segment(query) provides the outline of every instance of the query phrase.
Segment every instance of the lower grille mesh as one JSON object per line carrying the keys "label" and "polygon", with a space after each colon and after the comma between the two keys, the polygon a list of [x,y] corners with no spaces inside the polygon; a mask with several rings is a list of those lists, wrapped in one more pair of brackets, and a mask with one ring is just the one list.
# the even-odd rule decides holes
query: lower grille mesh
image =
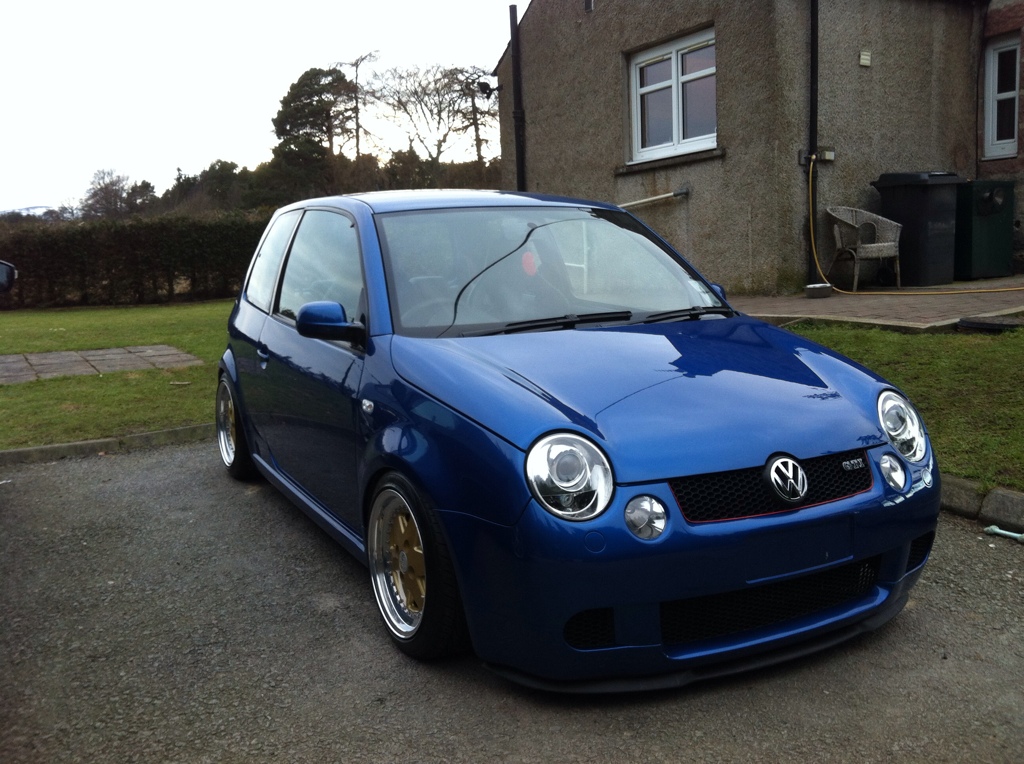
{"label": "lower grille mesh", "polygon": [[872,591],[878,578],[879,558],[873,558],[799,578],[728,593],[662,603],[661,608],[662,642],[667,645],[679,645],[729,636],[795,619],[860,599]]}

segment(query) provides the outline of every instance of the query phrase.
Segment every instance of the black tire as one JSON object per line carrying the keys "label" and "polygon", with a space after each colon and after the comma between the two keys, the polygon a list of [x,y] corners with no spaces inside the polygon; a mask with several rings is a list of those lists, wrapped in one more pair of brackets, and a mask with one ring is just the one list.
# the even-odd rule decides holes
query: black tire
{"label": "black tire", "polygon": [[381,616],[392,640],[401,651],[417,660],[431,660],[454,656],[465,652],[470,644],[453,564],[437,517],[431,505],[409,481],[398,473],[390,473],[380,482],[374,495],[368,520],[367,545],[371,583]]}
{"label": "black tire", "polygon": [[227,374],[221,374],[218,384],[216,399],[216,432],[220,455],[225,467],[231,476],[240,480],[247,480],[255,477],[257,471],[251,457],[234,387]]}

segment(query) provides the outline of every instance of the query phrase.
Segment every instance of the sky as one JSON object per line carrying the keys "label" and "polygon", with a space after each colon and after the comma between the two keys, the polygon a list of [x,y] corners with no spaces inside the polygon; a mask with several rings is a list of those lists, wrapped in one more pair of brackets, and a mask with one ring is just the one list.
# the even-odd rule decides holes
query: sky
{"label": "sky", "polygon": [[269,160],[276,142],[271,121],[290,85],[307,69],[349,61],[376,50],[379,59],[360,68],[360,78],[395,67],[442,65],[495,67],[509,40],[509,6],[515,4],[521,19],[530,0],[319,0],[266,4],[213,0],[160,3],[114,0],[52,0],[48,3],[16,0],[5,8],[0,46],[0,211],[75,204],[84,196],[97,170],[112,170],[134,182],[149,180],[160,194],[173,184],[178,169],[195,176],[218,159],[250,168]]}

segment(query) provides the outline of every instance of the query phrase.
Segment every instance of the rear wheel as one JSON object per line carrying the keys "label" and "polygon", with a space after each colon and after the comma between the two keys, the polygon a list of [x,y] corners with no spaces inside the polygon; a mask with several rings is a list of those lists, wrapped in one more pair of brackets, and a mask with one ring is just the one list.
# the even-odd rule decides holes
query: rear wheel
{"label": "rear wheel", "polygon": [[465,652],[468,645],[466,626],[451,558],[434,511],[407,479],[394,472],[383,480],[375,493],[368,522],[367,547],[372,587],[384,622],[393,641],[408,656],[421,660],[437,659]]}
{"label": "rear wheel", "polygon": [[230,474],[237,479],[247,479],[253,477],[256,471],[249,449],[233,385],[226,374],[222,374],[219,380],[216,399],[216,427],[218,446],[223,463]]}

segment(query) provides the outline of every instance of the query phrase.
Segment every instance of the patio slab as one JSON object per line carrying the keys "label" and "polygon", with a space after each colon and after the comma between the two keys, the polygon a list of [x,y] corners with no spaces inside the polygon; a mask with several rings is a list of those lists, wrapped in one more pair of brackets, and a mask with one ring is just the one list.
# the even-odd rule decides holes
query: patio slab
{"label": "patio slab", "polygon": [[0,356],[0,385],[21,383],[64,376],[95,375],[123,371],[177,368],[204,364],[201,359],[168,345],[156,345],[77,351],[65,351],[6,355]]}
{"label": "patio slab", "polygon": [[805,318],[868,324],[910,331],[941,331],[954,328],[962,319],[970,317],[992,317],[1024,312],[1024,274],[1004,278],[956,283],[942,286],[895,289],[866,289],[856,294],[836,292],[826,298],[807,298],[802,294],[773,297],[736,295],[729,298],[730,303],[740,311],[778,324]]}

